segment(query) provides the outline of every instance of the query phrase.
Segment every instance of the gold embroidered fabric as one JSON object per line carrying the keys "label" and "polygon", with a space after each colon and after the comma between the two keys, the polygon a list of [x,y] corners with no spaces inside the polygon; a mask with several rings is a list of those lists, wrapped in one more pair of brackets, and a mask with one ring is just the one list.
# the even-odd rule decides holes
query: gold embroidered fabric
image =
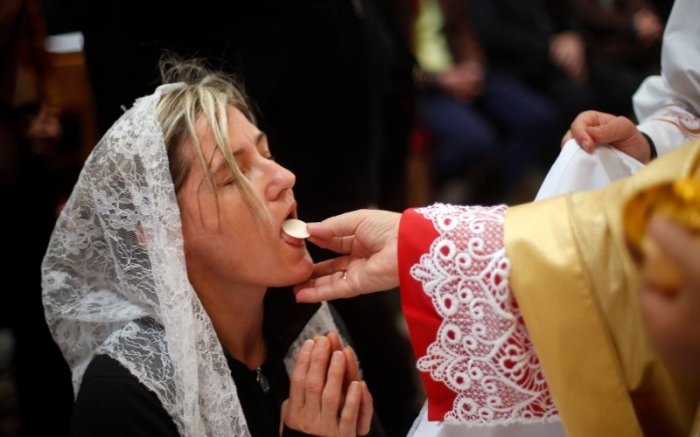
{"label": "gold embroidered fabric", "polygon": [[700,176],[700,141],[695,141],[656,160],[635,176],[615,182],[603,190],[572,194],[508,209],[505,220],[505,236],[506,252],[512,264],[510,281],[543,368],[548,383],[568,435],[585,436],[688,435],[693,427],[700,392],[696,386],[669,370],[656,356],[647,338],[639,309],[639,274],[625,246],[622,228],[622,208],[627,199],[643,188],[689,176]]}

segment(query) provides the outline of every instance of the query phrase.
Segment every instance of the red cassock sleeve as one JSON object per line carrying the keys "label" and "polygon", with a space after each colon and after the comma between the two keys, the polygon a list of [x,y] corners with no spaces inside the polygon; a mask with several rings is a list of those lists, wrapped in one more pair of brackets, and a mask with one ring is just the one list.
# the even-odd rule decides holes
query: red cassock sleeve
{"label": "red cassock sleeve", "polygon": [[[443,318],[437,313],[430,299],[422,290],[422,284],[410,275],[410,268],[419,262],[421,255],[427,253],[431,244],[439,236],[431,221],[426,219],[414,209],[410,209],[402,214],[400,225],[400,238],[398,244],[401,298],[403,314],[406,319],[415,356],[420,357],[427,355],[427,348],[435,339]],[[421,372],[420,376],[429,399],[429,405],[428,416],[430,420],[441,420],[447,411],[451,410],[456,394],[443,384],[435,381],[426,372]]]}
{"label": "red cassock sleeve", "polygon": [[429,207],[404,211],[400,223],[398,249],[402,306],[421,378],[428,396],[428,420],[477,425],[502,425],[546,422],[558,417],[535,351],[509,284],[510,262],[505,252],[503,233],[504,218],[507,207],[472,207],[435,204]]}

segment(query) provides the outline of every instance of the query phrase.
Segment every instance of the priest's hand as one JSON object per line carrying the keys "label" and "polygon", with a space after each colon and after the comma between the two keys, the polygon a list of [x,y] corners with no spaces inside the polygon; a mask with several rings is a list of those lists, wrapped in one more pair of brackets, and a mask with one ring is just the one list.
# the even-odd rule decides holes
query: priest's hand
{"label": "priest's hand", "polygon": [[661,252],[677,269],[677,281],[670,281],[676,284],[669,290],[669,281],[665,280],[663,284],[659,282],[660,271],[649,271],[650,267],[644,269],[644,278],[641,297],[641,308],[652,342],[662,358],[678,369],[686,372],[690,376],[700,381],[700,241],[676,223],[662,219],[653,219],[649,229],[649,234]]}
{"label": "priest's hand", "polygon": [[572,138],[585,150],[591,154],[595,149],[596,144],[607,144],[638,160],[643,163],[648,163],[652,157],[651,145],[630,119],[624,117],[596,111],[584,111],[577,116],[569,129],[562,139],[562,145]]}
{"label": "priest's hand", "polygon": [[316,264],[310,280],[295,287],[296,298],[298,302],[316,302],[354,296],[398,287],[398,270],[397,247],[399,223],[401,215],[399,213],[380,210],[358,210],[326,219],[319,223],[308,223],[308,230],[311,236],[308,240],[320,247],[332,250],[341,256]]}
{"label": "priest's hand", "polygon": [[283,404],[283,420],[286,427],[312,435],[353,437],[369,434],[373,411],[372,398],[365,383],[359,380],[359,368],[353,352],[349,347],[342,349],[337,334],[331,333],[328,337],[322,336],[306,341],[300,350],[295,367],[291,375],[289,399]]}

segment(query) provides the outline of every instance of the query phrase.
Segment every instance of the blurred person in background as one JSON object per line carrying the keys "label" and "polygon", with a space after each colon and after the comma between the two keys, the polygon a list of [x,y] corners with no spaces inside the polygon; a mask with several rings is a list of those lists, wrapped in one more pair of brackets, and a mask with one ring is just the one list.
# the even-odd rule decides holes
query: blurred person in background
{"label": "blurred person in background", "polygon": [[[582,111],[588,109],[607,111],[623,108],[628,111],[632,90],[629,77],[623,72],[619,74],[614,68],[606,64],[592,61],[590,49],[595,53],[597,47],[588,47],[586,29],[572,1],[546,0],[496,0],[488,2],[471,1],[474,12],[474,21],[493,69],[508,74],[547,96],[558,104],[562,121],[561,130]],[[649,29],[646,36],[650,41],[658,37],[658,29]],[[553,147],[551,159],[557,153]]]}
{"label": "blurred person in background", "polygon": [[694,24],[687,19],[700,14],[700,4],[693,0],[676,0],[663,35],[660,73],[647,77],[637,90],[632,99],[637,125],[624,114],[613,114],[592,110],[582,112],[573,120],[569,131],[562,140],[562,144],[572,136],[583,149],[592,152],[599,144],[610,144],[643,163],[668,152],[687,142],[700,137],[700,44]]}
{"label": "blurred person in background", "polygon": [[555,105],[515,80],[490,69],[488,56],[484,56],[479,39],[474,32],[468,4],[460,0],[421,0],[417,2],[403,1],[402,27],[418,61],[417,82],[421,91],[417,109],[417,123],[434,138],[433,172],[438,191],[445,191],[455,183],[473,185],[470,197],[463,186],[456,197],[447,193],[437,194],[438,199],[465,202],[472,198],[483,203],[512,202],[520,190],[519,185],[538,155],[556,140],[557,117]]}
{"label": "blurred person in background", "polygon": [[618,114],[632,115],[632,106],[631,97],[644,78],[653,74],[658,74],[663,23],[650,2],[643,0],[573,0],[574,9],[584,27],[592,67],[598,76],[597,80],[601,85],[601,92],[605,94],[605,106],[599,106],[599,110]]}
{"label": "blurred person in background", "polygon": [[590,83],[590,73],[582,30],[568,0],[497,0],[486,2],[471,0],[476,32],[480,37],[492,69],[524,83],[556,102],[561,112],[561,122],[566,123],[583,109],[591,107],[596,97]]}
{"label": "blurred person in background", "polygon": [[52,169],[63,130],[60,118],[59,91],[53,77],[48,56],[44,48],[46,33],[38,0],[5,0],[0,5],[0,190],[6,207],[0,219],[0,225],[5,235],[0,256],[0,274],[4,280],[0,292],[0,324],[11,327],[14,340],[14,379],[17,391],[21,435],[66,435],[72,400],[68,368],[60,358],[60,352],[51,339],[43,315],[40,286],[40,266],[55,216],[56,193]]}

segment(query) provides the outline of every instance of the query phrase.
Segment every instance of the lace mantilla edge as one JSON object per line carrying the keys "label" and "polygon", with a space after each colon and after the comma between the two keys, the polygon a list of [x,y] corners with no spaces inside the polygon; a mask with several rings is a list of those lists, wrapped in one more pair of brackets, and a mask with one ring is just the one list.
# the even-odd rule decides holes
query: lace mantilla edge
{"label": "lace mantilla edge", "polygon": [[450,410],[444,417],[445,422],[478,426],[523,423],[541,423],[558,421],[559,417],[542,373],[540,364],[509,286],[510,261],[506,257],[503,240],[503,228],[506,206],[488,207],[466,207],[437,204],[416,210],[432,222],[439,235],[430,246],[429,253],[422,255],[418,264],[413,265],[410,271],[412,278],[421,283],[424,291],[430,298],[436,311],[443,319],[433,342],[429,345],[426,355],[419,358],[417,365],[420,372],[427,372],[433,380],[446,386],[457,394]]}
{"label": "lace mantilla edge", "polygon": [[285,366],[287,370],[288,375],[292,376],[298,354],[303,344],[307,339],[312,338],[315,334],[325,335],[332,331],[338,332],[344,345],[349,343],[340,333],[334,319],[327,302],[322,302],[320,307],[309,320],[303,330],[290,347],[287,354],[284,359]]}

